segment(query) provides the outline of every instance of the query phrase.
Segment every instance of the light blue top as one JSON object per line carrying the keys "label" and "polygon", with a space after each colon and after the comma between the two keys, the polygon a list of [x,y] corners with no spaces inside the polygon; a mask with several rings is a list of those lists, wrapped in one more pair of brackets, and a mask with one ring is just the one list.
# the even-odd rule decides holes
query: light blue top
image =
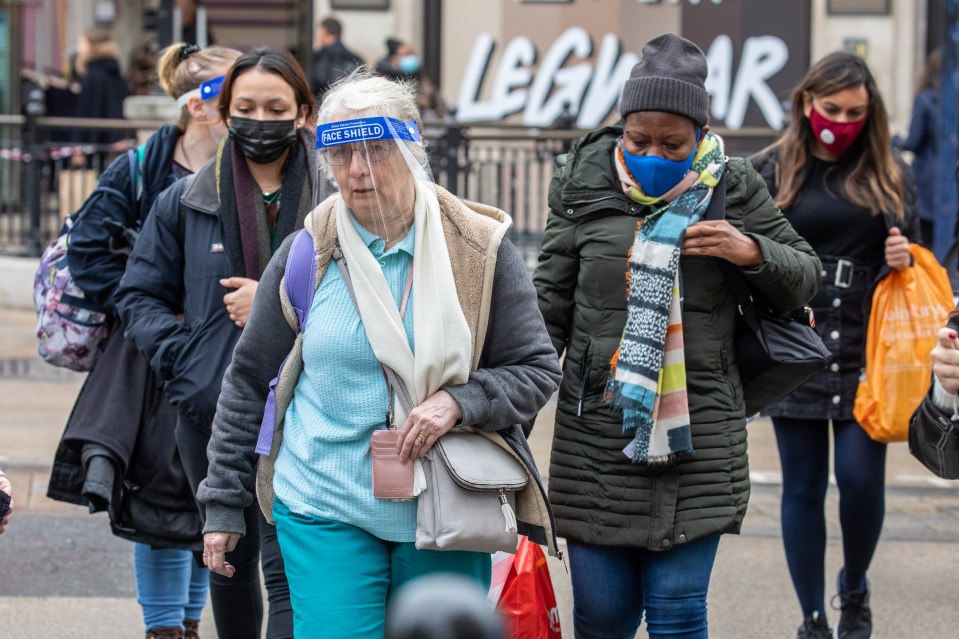
{"label": "light blue top", "polygon": [[[388,393],[381,367],[370,346],[367,334],[338,267],[331,261],[316,292],[304,335],[303,350],[304,367],[285,417],[284,434],[275,467],[274,488],[276,496],[292,512],[356,526],[385,541],[415,542],[416,518],[416,501],[393,501],[374,498],[372,492],[371,456],[368,451],[371,432],[385,427]],[[401,301],[414,252],[414,232],[412,227],[405,238],[384,253],[385,241],[365,229],[351,217],[354,227],[379,263],[398,308]],[[413,344],[414,294],[411,290],[403,324],[412,350]]]}

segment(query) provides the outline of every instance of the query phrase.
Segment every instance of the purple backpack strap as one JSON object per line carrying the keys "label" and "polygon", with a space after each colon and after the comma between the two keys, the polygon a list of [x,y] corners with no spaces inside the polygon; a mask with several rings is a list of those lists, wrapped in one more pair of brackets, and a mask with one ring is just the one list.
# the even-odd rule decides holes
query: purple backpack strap
{"label": "purple backpack strap", "polygon": [[305,330],[305,326],[312,304],[316,288],[316,272],[317,268],[315,248],[313,238],[304,228],[296,236],[291,247],[286,264],[284,276],[287,295],[299,319],[299,329],[301,333]]}
{"label": "purple backpack strap", "polygon": [[[303,228],[295,237],[288,255],[284,273],[284,284],[288,298],[298,318],[300,334],[304,332],[316,289],[316,254],[312,236]],[[274,431],[276,406],[275,391],[280,372],[284,369],[288,356],[286,356],[276,376],[270,383],[255,452],[261,455],[270,455]]]}

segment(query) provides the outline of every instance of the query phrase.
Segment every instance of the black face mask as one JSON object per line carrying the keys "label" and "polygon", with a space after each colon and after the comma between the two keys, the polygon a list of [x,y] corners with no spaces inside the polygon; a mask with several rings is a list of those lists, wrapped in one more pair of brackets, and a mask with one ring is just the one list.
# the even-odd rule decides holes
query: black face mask
{"label": "black face mask", "polygon": [[284,120],[262,120],[231,116],[228,128],[230,137],[248,159],[259,164],[267,164],[275,161],[291,146],[295,143],[297,136],[294,119]]}

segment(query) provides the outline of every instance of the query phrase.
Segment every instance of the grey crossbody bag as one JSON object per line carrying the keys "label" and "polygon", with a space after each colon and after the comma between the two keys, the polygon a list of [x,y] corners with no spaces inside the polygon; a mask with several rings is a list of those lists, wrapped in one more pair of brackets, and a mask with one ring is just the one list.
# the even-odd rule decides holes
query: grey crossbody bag
{"label": "grey crossbody bag", "polygon": [[[423,550],[469,551],[491,553],[501,551],[516,553],[518,539],[517,523],[515,515],[515,495],[529,483],[529,476],[524,465],[508,451],[485,436],[475,432],[451,431],[439,438],[422,459],[427,483],[426,491],[417,497],[417,515],[416,548]],[[408,415],[414,407],[414,403],[402,379],[388,366],[382,365],[399,402]],[[357,302],[342,250],[337,246],[332,253],[352,299]]]}

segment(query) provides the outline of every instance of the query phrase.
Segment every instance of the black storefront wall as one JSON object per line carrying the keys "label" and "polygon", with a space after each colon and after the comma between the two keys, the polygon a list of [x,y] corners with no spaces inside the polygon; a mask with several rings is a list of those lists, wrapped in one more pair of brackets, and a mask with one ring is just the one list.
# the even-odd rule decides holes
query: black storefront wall
{"label": "black storefront wall", "polygon": [[[793,89],[800,82],[810,63],[811,2],[770,2],[766,0],[724,0],[720,3],[684,3],[682,11],[682,35],[698,44],[708,55],[711,75],[711,125],[735,130],[768,127],[780,130],[788,117],[790,96]],[[726,151],[731,155],[755,151],[754,143],[742,138],[729,138]]]}

